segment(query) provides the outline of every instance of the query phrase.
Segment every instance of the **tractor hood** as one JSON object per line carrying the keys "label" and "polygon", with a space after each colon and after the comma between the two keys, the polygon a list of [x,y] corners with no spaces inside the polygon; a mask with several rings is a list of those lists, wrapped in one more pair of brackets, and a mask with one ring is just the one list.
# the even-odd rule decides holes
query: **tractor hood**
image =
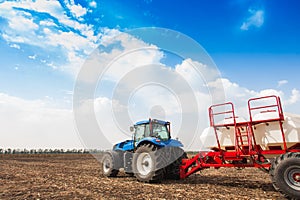
{"label": "tractor hood", "polygon": [[126,151],[130,151],[134,149],[133,140],[127,140],[116,144],[113,146],[113,150]]}

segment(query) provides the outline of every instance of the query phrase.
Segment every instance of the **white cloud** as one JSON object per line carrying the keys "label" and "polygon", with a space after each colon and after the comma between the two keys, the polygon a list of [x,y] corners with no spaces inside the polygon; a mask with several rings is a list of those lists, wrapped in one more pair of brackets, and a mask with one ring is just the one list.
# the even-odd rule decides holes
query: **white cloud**
{"label": "white cloud", "polygon": [[35,60],[37,56],[38,55],[31,55],[27,57],[30,59]]}
{"label": "white cloud", "polygon": [[19,45],[15,44],[11,44],[10,47],[12,48],[21,49],[21,47]]}
{"label": "white cloud", "polygon": [[45,64],[50,67],[54,70],[57,70],[59,68],[52,62]]}
{"label": "white cloud", "polygon": [[82,17],[83,16],[87,13],[87,9],[82,7],[81,5],[71,5],[70,8],[71,12],[78,18]]}
{"label": "white cloud", "polygon": [[297,89],[293,89],[290,96],[284,92],[280,90],[270,89],[266,89],[259,91],[250,90],[244,87],[242,87],[236,83],[231,82],[229,79],[226,79],[222,78],[224,79],[219,79],[214,82],[209,83],[208,86],[213,90],[221,85],[219,82],[222,82],[223,86],[226,96],[226,101],[230,101],[234,103],[236,107],[238,112],[237,113],[245,118],[247,118],[248,114],[247,109],[247,100],[254,97],[268,96],[273,95],[280,96],[282,101],[282,105],[290,112],[296,113],[300,113],[300,109],[292,109],[292,105],[300,104],[300,95],[298,90]]}
{"label": "white cloud", "polygon": [[251,15],[251,16],[247,18],[245,22],[244,21],[240,28],[242,30],[249,30],[249,28],[254,27],[258,28],[262,26],[264,23],[264,11],[262,10],[257,10],[249,9],[248,11]]}
{"label": "white cloud", "polygon": [[58,26],[51,20],[43,20],[39,22],[39,25],[44,26],[51,27],[52,26],[56,26],[54,27]]}
{"label": "white cloud", "polygon": [[91,1],[89,4],[90,7],[95,8],[97,7],[97,3],[95,1]]}
{"label": "white cloud", "polygon": [[210,66],[205,65],[197,61],[193,61],[192,59],[188,58],[184,60],[179,64],[175,66],[176,72],[178,73],[186,79],[189,80],[195,84],[199,85],[199,82],[196,80],[202,79],[208,82],[209,81],[214,80],[219,76],[219,72],[217,69]]}
{"label": "white cloud", "polygon": [[278,81],[278,86],[276,87],[280,87],[288,83],[288,81],[286,80],[282,80]]}
{"label": "white cloud", "polygon": [[286,103],[286,105],[291,105],[296,103],[300,101],[300,94],[299,90],[295,89],[294,90],[293,88],[292,93],[290,97]]}
{"label": "white cloud", "polygon": [[[115,82],[119,80],[128,73],[133,70],[137,69],[146,65],[155,64],[160,64],[160,61],[163,57],[163,53],[155,45],[151,45],[139,40],[132,36],[128,34],[124,33],[121,34],[118,30],[110,30],[104,29],[104,33],[100,43],[101,44],[100,48],[96,49],[89,57],[81,68],[90,69],[84,76],[78,76],[77,79],[83,81],[88,82],[92,82],[96,79],[101,78],[100,80],[104,80],[108,81]],[[103,74],[99,74],[99,70],[103,72]]]}
{"label": "white cloud", "polygon": [[[105,123],[110,116],[106,112],[102,112],[106,118],[98,125],[108,124],[113,127],[117,121],[118,123],[119,132],[126,132],[128,129],[129,121],[133,122],[150,117],[153,113],[153,109],[157,108],[163,119],[171,120],[173,124],[172,128],[174,137],[179,136],[182,140],[187,148],[192,148],[193,137],[196,137],[195,142],[197,146],[197,134],[201,132],[201,129],[208,125],[207,108],[211,103],[212,99],[206,85],[207,81],[211,81],[219,75],[217,70],[190,59],[183,60],[182,63],[173,68],[163,65],[159,62],[163,56],[163,52],[155,46],[150,45],[124,34],[119,40],[118,44],[123,46],[122,50],[116,48],[109,52],[99,52],[95,54],[95,58],[90,60],[86,67],[90,68],[95,67],[98,69],[109,64],[109,68],[105,71],[97,89],[99,91],[110,91],[108,96],[113,98],[121,105],[128,108],[114,116],[118,119],[112,123]],[[90,80],[94,72],[83,79]],[[108,81],[112,84],[109,87],[106,81]],[[104,44],[109,47],[109,42]]]}
{"label": "white cloud", "polygon": [[283,96],[284,94],[283,92],[278,90],[272,89],[264,89],[264,90],[257,92],[259,93],[255,95],[258,96],[271,96],[269,95]]}
{"label": "white cloud", "polygon": [[0,145],[3,148],[82,148],[81,144],[74,128],[74,124],[73,115],[71,110],[55,108],[53,101],[45,100],[27,100],[1,93],[0,94],[0,119],[1,127],[0,138],[1,136]]}
{"label": "white cloud", "polygon": [[[52,62],[61,70],[71,74],[75,77],[86,56],[93,51],[93,50],[97,45],[101,34],[96,33],[91,25],[75,20],[70,19],[58,1],[50,1],[46,3],[41,0],[29,1],[16,2],[6,1],[1,3],[0,16],[7,20],[8,24],[2,31],[2,36],[7,42],[12,43],[26,44],[53,51],[57,52],[61,56],[66,56],[65,63],[58,63],[54,59]],[[86,9],[79,5],[71,4],[67,3],[67,6],[76,18],[80,18],[86,14]],[[42,13],[47,13],[53,18],[47,19],[42,18],[38,19],[39,15],[32,16],[30,13],[31,10]],[[30,11],[24,11],[16,8],[26,9]],[[52,20],[54,17],[57,21]],[[66,26],[66,29],[61,28]],[[75,32],[70,30],[75,29]]]}
{"label": "white cloud", "polygon": [[38,29],[38,25],[35,23],[34,23],[32,18],[30,19],[28,19],[29,16],[27,16],[23,14],[15,12],[17,15],[10,19],[9,22],[9,27],[13,30],[17,31],[18,32],[28,32],[33,31]]}

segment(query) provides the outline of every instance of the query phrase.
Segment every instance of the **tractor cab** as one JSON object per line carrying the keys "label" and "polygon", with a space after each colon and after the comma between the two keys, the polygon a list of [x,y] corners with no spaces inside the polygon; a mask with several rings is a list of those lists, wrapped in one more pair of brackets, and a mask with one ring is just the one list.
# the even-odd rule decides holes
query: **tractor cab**
{"label": "tractor cab", "polygon": [[140,121],[131,126],[129,131],[134,132],[131,140],[127,140],[116,144],[113,146],[113,150],[118,151],[128,151],[135,152],[136,149],[140,146],[147,144],[151,144],[156,146],[159,148],[168,146],[177,147],[183,147],[182,143],[181,142],[177,140],[171,139],[170,128],[170,122],[156,119],[151,119],[147,120]]}
{"label": "tractor cab", "polygon": [[163,121],[155,119],[148,119],[150,120],[146,120],[138,122],[132,127],[131,126],[131,131],[134,131],[133,138],[135,147],[143,140],[148,140],[152,138],[153,139],[157,142],[163,141],[167,141],[171,139],[170,132],[170,122]]}
{"label": "tractor cab", "polygon": [[150,120],[146,120],[138,122],[132,127],[130,128],[132,132],[134,132],[132,141],[133,145],[134,151],[139,147],[146,144],[151,144],[159,148],[164,147],[183,147],[182,143],[179,141],[171,138],[170,129],[170,123],[171,122],[154,119],[148,119]]}

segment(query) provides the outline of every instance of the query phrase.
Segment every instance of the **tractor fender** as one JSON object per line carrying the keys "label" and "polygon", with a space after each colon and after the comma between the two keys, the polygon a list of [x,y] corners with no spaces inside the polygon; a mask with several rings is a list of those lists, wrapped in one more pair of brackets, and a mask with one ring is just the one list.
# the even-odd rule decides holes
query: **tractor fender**
{"label": "tractor fender", "polygon": [[157,138],[152,138],[148,137],[150,138],[145,138],[138,142],[137,147],[137,148],[145,144],[153,144],[153,145],[158,147],[160,148],[166,146],[164,142],[163,144],[163,142],[156,139]]}
{"label": "tractor fender", "polygon": [[124,158],[124,152],[121,151],[109,150],[104,153],[109,154],[110,154],[113,160],[114,166],[115,169],[117,170],[121,168],[123,168]]}
{"label": "tractor fender", "polygon": [[183,145],[180,141],[172,139],[170,139],[166,141],[160,140],[156,138],[148,137],[143,139],[137,144],[137,148],[138,147],[142,145],[148,143],[152,144],[160,148],[163,147],[183,147]]}
{"label": "tractor fender", "polygon": [[183,147],[183,145],[180,141],[173,139],[171,139],[165,142],[165,144],[166,146],[171,147]]}

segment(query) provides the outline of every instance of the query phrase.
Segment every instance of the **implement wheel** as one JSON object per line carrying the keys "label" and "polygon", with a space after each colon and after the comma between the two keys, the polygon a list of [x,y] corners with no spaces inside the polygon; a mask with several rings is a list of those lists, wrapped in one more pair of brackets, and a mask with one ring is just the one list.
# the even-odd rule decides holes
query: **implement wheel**
{"label": "implement wheel", "polygon": [[276,158],[273,162],[270,169],[270,174],[273,184],[274,188],[284,195],[286,198],[291,199],[300,199],[300,153],[291,153],[291,152],[282,155]]}
{"label": "implement wheel", "polygon": [[164,168],[163,170],[164,161],[163,157],[161,153],[157,147],[152,144],[147,144],[140,146],[136,151],[133,156],[133,160],[132,165],[133,171],[137,179],[142,182],[160,182],[164,177]]}

